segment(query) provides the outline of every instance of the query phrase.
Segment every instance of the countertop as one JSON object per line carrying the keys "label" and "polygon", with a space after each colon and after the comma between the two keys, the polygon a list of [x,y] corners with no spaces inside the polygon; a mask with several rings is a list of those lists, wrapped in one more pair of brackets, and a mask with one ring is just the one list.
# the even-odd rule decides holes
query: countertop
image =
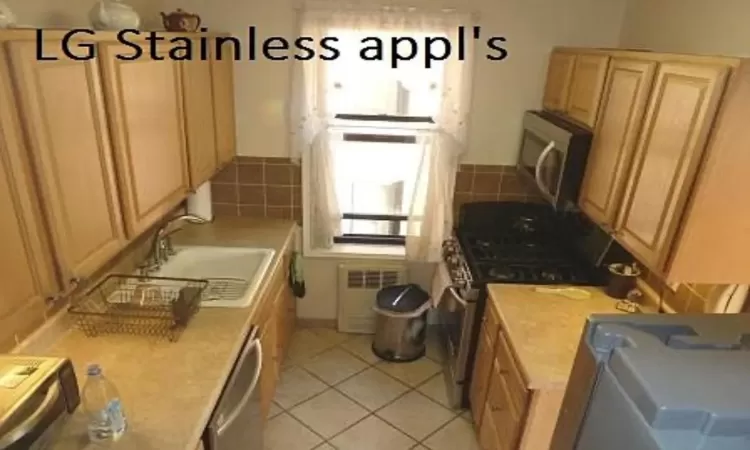
{"label": "countertop", "polygon": [[617,300],[606,295],[602,289],[593,287],[580,287],[591,294],[589,299],[574,299],[557,294],[538,293],[534,288],[543,286],[492,284],[488,286],[489,297],[499,313],[502,328],[507,335],[514,353],[530,389],[554,390],[565,389],[573,364],[586,319],[593,313],[624,313],[616,308]]}
{"label": "countertop", "polygon": [[[86,364],[94,362],[102,364],[104,374],[118,387],[129,423],[129,431],[110,448],[146,450],[194,450],[208,421],[241,348],[244,339],[252,324],[251,317],[257,302],[244,309],[202,308],[192,320],[177,342],[172,343],[140,336],[113,335],[90,338],[73,328],[56,340],[46,355],[68,357],[73,361],[80,384],[84,382]],[[190,225],[174,235],[177,244],[240,246],[272,248],[277,251],[269,275],[280,267],[280,255],[293,241],[295,226],[294,222],[238,218],[218,218],[214,223],[203,225]],[[76,450],[99,448],[87,443],[84,410],[79,407],[54,450]],[[264,294],[271,276],[267,276],[257,293],[256,299]]]}

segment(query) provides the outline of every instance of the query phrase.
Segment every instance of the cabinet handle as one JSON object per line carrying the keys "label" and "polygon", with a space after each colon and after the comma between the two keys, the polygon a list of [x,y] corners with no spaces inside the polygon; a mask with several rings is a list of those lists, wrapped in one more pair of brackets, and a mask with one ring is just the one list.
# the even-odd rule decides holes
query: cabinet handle
{"label": "cabinet handle", "polygon": [[81,278],[75,277],[71,277],[68,283],[68,287],[64,290],[53,295],[45,298],[45,302],[49,305],[56,303],[62,300],[71,295],[75,292],[81,283]]}
{"label": "cabinet handle", "polygon": [[491,405],[491,410],[492,412],[496,412],[503,411],[504,409],[504,408],[499,406]]}

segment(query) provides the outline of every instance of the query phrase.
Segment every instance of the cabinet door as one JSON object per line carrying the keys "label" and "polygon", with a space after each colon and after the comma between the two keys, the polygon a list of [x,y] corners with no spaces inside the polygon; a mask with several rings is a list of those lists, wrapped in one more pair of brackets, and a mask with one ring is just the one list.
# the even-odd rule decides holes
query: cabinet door
{"label": "cabinet door", "polygon": [[505,376],[506,370],[501,367],[501,363],[495,358],[490,377],[490,385],[487,400],[490,408],[490,416],[484,417],[484,421],[493,421],[496,432],[498,441],[501,442],[503,448],[511,449],[516,448],[518,438],[520,437],[521,427],[521,418],[525,416],[525,411],[520,411],[516,410],[511,397]]}
{"label": "cabinet door", "polygon": [[570,90],[570,86],[576,58],[576,54],[554,51],[551,56],[549,61],[546,84],[544,92],[543,103],[543,108],[554,111],[563,111],[566,106]]}
{"label": "cabinet door", "polygon": [[[196,59],[181,62],[184,103],[191,186],[196,188],[211,178],[218,168],[218,157],[216,147],[217,142],[214,124],[214,101],[212,91],[211,61]],[[196,40],[195,45],[199,45]]]}
{"label": "cabinet door", "polygon": [[483,450],[511,450],[502,445],[498,437],[498,432],[494,422],[491,418],[492,414],[490,402],[488,401],[483,404],[483,411],[482,416],[490,418],[491,419],[485,421],[480,425],[479,434],[479,447]]}
{"label": "cabinet door", "polygon": [[578,55],[575,59],[574,68],[570,85],[570,90],[566,104],[565,111],[567,115],[587,126],[593,128],[595,124],[608,68],[610,57],[606,55]]}
{"label": "cabinet door", "polygon": [[728,67],[683,63],[663,63],[658,71],[642,132],[639,139],[620,217],[617,222],[616,236],[639,260],[653,270],[661,271],[677,229],[701,160],[708,134],[711,128],[728,73]]}
{"label": "cabinet door", "polygon": [[480,427],[483,419],[483,411],[489,385],[490,381],[490,374],[494,358],[494,353],[495,343],[499,328],[499,319],[496,314],[494,307],[488,304],[485,311],[480,332],[470,388],[470,401],[472,414],[475,426]]}
{"label": "cabinet door", "polygon": [[621,201],[632,160],[633,152],[641,126],[657,63],[652,61],[642,61],[622,59],[614,59],[611,64],[607,81],[602,98],[601,110],[588,159],[580,197],[580,208],[594,221],[608,229],[613,229],[616,214]]}
{"label": "cabinet door", "polygon": [[[45,298],[53,295],[59,290],[49,250],[31,169],[14,105],[14,99],[9,83],[10,77],[4,64],[0,64],[0,212],[0,318],[0,347],[6,350],[15,344],[15,334],[25,332],[44,321]],[[0,46],[0,61],[6,61],[4,49]]]}
{"label": "cabinet door", "polygon": [[101,52],[109,120],[116,156],[116,166],[119,179],[127,233],[132,237],[141,233],[157,222],[181,202],[188,193],[189,181],[180,78],[180,62],[169,60],[166,46],[158,47],[157,52],[165,60],[155,60],[145,57],[132,61],[116,59],[115,55],[127,55],[132,49],[120,44],[106,43],[101,45]]}
{"label": "cabinet door", "polygon": [[216,59],[215,54],[211,65],[213,85],[214,115],[216,134],[216,147],[220,167],[232,161],[236,153],[235,97],[234,86],[234,61],[230,54],[224,53],[221,60]]}
{"label": "cabinet door", "polygon": [[126,243],[114,171],[112,150],[107,126],[97,60],[75,61],[60,55],[60,61],[37,61],[34,42],[13,42],[9,44],[21,110],[25,119],[28,142],[34,161],[58,263],[65,280],[87,277],[113,257]]}
{"label": "cabinet door", "polygon": [[278,377],[277,338],[277,327],[275,318],[272,313],[265,322],[260,338],[263,351],[263,365],[261,371],[260,390],[262,418],[267,418],[270,411],[271,405],[275,394]]}

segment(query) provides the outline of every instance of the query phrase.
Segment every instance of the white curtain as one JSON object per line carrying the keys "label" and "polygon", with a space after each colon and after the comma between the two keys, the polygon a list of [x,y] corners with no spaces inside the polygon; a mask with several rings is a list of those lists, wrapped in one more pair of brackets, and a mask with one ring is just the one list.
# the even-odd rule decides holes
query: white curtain
{"label": "white curtain", "polygon": [[[439,260],[442,242],[447,236],[452,226],[453,193],[459,157],[466,147],[466,120],[469,106],[473,57],[470,15],[447,11],[361,5],[342,7],[340,3],[329,3],[317,1],[302,8],[299,28],[302,36],[310,36],[316,41],[330,34],[330,29],[340,29],[405,33],[415,32],[445,34],[453,44],[453,54],[445,61],[441,97],[441,105],[436,118],[437,130],[432,134],[420,165],[416,188],[407,227],[406,251],[408,260],[433,262]],[[330,247],[339,230],[342,216],[335,195],[330,127],[333,118],[331,112],[326,110],[325,101],[328,90],[332,88],[325,76],[325,61],[316,58],[308,61],[296,61],[293,70],[292,129],[293,155],[295,159],[310,158],[307,186],[315,186],[310,189],[311,219],[311,236],[314,247]],[[467,28],[463,62],[457,58],[458,31],[460,26]]]}

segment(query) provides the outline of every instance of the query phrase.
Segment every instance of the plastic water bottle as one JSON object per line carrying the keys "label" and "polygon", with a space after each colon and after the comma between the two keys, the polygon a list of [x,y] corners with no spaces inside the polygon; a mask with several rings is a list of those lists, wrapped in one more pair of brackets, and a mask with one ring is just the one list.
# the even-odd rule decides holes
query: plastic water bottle
{"label": "plastic water bottle", "polygon": [[97,442],[118,441],[126,430],[127,426],[124,410],[116,388],[108,379],[103,376],[101,367],[97,364],[91,364],[87,370],[87,378],[83,388],[82,397],[82,402],[89,419],[88,424],[88,433],[90,441]]}

